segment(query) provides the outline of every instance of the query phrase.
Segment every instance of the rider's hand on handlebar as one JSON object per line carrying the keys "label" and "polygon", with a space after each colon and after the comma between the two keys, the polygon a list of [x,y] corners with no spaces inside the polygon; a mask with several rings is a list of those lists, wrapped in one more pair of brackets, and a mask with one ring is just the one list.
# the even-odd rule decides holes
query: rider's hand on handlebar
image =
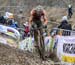
{"label": "rider's hand on handlebar", "polygon": [[43,28],[47,28],[47,24],[46,26],[44,23]]}

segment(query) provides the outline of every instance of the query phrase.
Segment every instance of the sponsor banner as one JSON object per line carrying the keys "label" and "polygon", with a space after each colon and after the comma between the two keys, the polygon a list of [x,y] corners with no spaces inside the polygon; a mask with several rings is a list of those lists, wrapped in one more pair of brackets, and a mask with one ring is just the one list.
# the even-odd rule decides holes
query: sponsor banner
{"label": "sponsor banner", "polygon": [[15,33],[9,32],[5,33],[5,34],[10,36],[16,38],[14,34]]}
{"label": "sponsor banner", "polygon": [[[34,48],[35,50],[34,45],[34,38],[29,37],[27,38],[21,42],[19,44],[19,48],[25,50],[33,51]],[[45,50],[48,51],[52,50],[54,45],[54,39],[52,37],[48,36],[49,37],[45,37],[44,41],[45,43]]]}
{"label": "sponsor banner", "polygon": [[45,45],[45,50],[48,51],[53,50],[54,44],[54,38],[53,38],[50,36],[47,37],[46,36],[44,41]]}
{"label": "sponsor banner", "polygon": [[1,25],[0,26],[0,32],[2,33],[6,33],[7,32],[7,28],[5,26]]}
{"label": "sponsor banner", "polygon": [[17,48],[17,45],[15,41],[16,41],[16,40],[6,37],[1,37],[0,35],[0,43],[9,45],[9,46]]}
{"label": "sponsor banner", "polygon": [[20,39],[20,33],[15,29],[14,28],[2,25],[0,25],[0,32],[13,37],[19,39]]}
{"label": "sponsor banner", "polygon": [[6,42],[5,38],[0,37],[0,43],[7,44],[7,40]]}
{"label": "sponsor banner", "polygon": [[61,61],[67,62],[70,63],[75,63],[75,37],[71,36],[60,36],[56,37],[58,38],[57,51],[57,55]]}
{"label": "sponsor banner", "polygon": [[16,42],[15,43],[16,40],[8,38],[6,40],[8,45],[12,47],[13,47],[17,48],[18,46]]}
{"label": "sponsor banner", "polygon": [[[8,27],[7,25],[7,32],[10,32],[14,35],[12,35],[10,36],[17,37],[19,39],[20,38],[20,34],[19,31],[11,27]],[[9,34],[9,35],[10,35],[11,34]],[[8,33],[7,33],[7,34],[8,34]]]}
{"label": "sponsor banner", "polygon": [[34,47],[33,44],[33,40],[32,39],[34,38],[28,37],[27,38],[20,42],[19,44],[19,48],[23,50],[27,50],[32,52]]}

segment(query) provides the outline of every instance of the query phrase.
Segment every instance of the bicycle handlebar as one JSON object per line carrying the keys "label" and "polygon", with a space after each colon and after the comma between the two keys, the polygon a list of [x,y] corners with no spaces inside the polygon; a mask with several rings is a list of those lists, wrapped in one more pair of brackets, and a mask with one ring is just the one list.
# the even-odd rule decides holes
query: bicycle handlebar
{"label": "bicycle handlebar", "polygon": [[31,28],[31,30],[37,30],[45,28],[47,28],[47,26],[40,26],[42,27]]}

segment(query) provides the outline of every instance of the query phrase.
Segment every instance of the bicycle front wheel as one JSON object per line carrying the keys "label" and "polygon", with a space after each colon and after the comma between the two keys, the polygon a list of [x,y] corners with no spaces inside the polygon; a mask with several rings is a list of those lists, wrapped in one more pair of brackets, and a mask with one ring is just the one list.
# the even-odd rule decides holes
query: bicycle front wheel
{"label": "bicycle front wheel", "polygon": [[44,61],[45,59],[45,50],[44,39],[43,34],[43,30],[38,30],[40,31],[39,38],[40,36],[39,41],[39,46],[40,52],[40,56]]}

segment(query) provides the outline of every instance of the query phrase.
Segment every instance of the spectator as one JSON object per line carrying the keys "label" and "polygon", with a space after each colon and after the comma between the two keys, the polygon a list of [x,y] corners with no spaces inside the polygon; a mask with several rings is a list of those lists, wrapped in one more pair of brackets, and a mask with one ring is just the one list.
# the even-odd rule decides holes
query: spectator
{"label": "spectator", "polygon": [[25,23],[24,24],[24,29],[23,40],[25,37],[29,37],[30,35],[30,31],[28,22],[27,22]]}
{"label": "spectator", "polygon": [[15,21],[13,19],[9,19],[8,21],[8,25],[12,25]]}
{"label": "spectator", "polygon": [[19,27],[18,22],[15,22],[15,25],[18,29]]}
{"label": "spectator", "polygon": [[68,30],[72,30],[71,24],[68,23],[67,16],[64,16],[62,19],[62,21],[60,25],[59,24],[58,28],[63,29],[65,29],[63,33],[63,35],[67,35],[66,34],[70,35],[70,31],[66,31]]}
{"label": "spectator", "polygon": [[7,18],[5,16],[1,16],[0,19],[0,23],[2,24],[6,24]]}
{"label": "spectator", "polygon": [[72,7],[71,5],[68,5],[68,18],[71,18],[73,14]]}
{"label": "spectator", "polygon": [[16,23],[14,19],[9,19],[8,22],[8,26],[12,27],[16,29],[19,27],[17,21]]}

